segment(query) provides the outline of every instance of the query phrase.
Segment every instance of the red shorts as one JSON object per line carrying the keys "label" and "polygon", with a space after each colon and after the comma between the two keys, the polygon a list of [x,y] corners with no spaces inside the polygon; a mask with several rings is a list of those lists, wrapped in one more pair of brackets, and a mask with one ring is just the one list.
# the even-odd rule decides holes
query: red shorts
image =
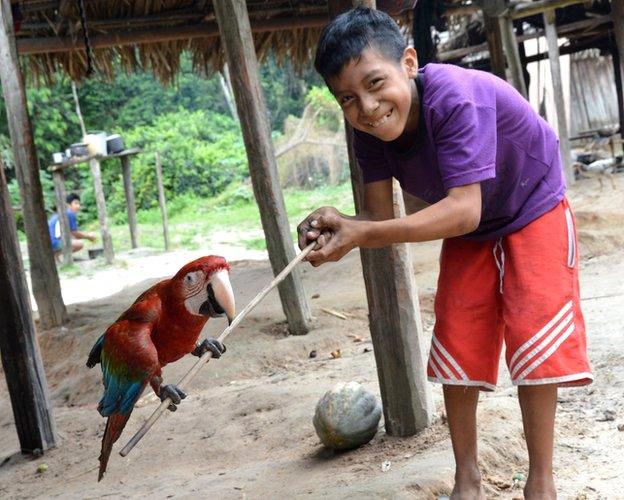
{"label": "red shorts", "polygon": [[444,240],[441,254],[440,273],[435,304],[436,321],[428,365],[428,379],[446,384],[475,386],[492,391],[496,386],[501,348],[505,341],[507,365],[514,385],[557,384],[563,386],[589,384],[593,379],[586,351],[585,325],[580,306],[577,245],[574,217],[566,198],[553,209],[518,231],[495,241],[475,242],[454,238]]}

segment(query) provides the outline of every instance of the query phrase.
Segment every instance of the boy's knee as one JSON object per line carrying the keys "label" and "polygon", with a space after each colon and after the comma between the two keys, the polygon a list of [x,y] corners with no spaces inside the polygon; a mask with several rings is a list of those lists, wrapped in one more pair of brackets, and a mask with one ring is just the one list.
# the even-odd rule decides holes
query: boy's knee
{"label": "boy's knee", "polygon": [[76,252],[80,250],[84,247],[84,243],[82,241],[78,240],[73,240],[72,243],[72,248],[74,252]]}

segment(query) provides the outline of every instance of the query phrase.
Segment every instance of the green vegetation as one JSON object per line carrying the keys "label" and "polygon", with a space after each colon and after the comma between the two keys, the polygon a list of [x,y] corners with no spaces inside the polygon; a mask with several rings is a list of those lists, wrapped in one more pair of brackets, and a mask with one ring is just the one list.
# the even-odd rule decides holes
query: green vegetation
{"label": "green vegetation", "polygon": [[[170,224],[170,234],[174,248],[190,248],[209,247],[212,237],[251,249],[264,249],[265,245],[258,210],[249,184],[247,160],[239,124],[230,115],[218,75],[207,78],[194,72],[189,57],[183,57],[181,70],[172,86],[162,86],[148,71],[128,75],[120,67],[113,82],[96,77],[81,83],[78,92],[87,131],[101,130],[121,134],[127,147],[139,147],[143,152],[131,159],[141,246],[162,248],[162,231],[155,175],[155,152],[160,153]],[[55,210],[54,189],[47,167],[51,164],[52,153],[65,150],[72,143],[81,141],[81,134],[69,80],[59,75],[53,84],[31,85],[26,92],[33,126],[46,209],[50,215]],[[285,121],[301,116],[306,105],[313,108],[317,127],[331,134],[341,131],[342,118],[334,100],[315,73],[296,74],[288,63],[281,67],[271,58],[261,68],[261,81],[264,89],[274,137],[284,136]],[[323,205],[332,205],[352,213],[352,198],[349,185],[329,186],[325,178],[315,178],[314,190],[286,189],[285,201],[292,228],[313,208]],[[102,178],[114,244],[118,252],[131,248],[121,173],[117,160],[102,162]],[[66,189],[81,194],[83,210],[79,213],[79,223],[84,229],[98,232],[97,213],[89,167],[83,164],[66,171]],[[12,204],[19,205],[19,190],[16,182],[4,103],[0,99],[0,158],[6,166]],[[79,271],[70,267],[61,271],[68,276]],[[22,229],[21,215],[17,213],[18,228]],[[296,164],[288,157],[288,161],[294,169]],[[345,178],[334,176],[334,182]]]}
{"label": "green vegetation", "polygon": [[[183,197],[168,206],[169,229],[173,247],[188,249],[209,248],[211,239],[217,235],[220,242],[224,241],[253,250],[264,250],[265,246],[259,214],[250,186],[245,185],[228,188],[217,197],[209,198]],[[286,208],[294,240],[296,225],[312,210],[323,205],[331,205],[348,214],[354,214],[353,199],[349,182],[340,185],[327,187],[309,191],[286,189],[284,193]],[[139,211],[137,215],[139,224],[139,245],[159,249],[163,249],[162,222],[158,207]],[[116,224],[110,228],[116,251],[128,250],[130,246],[129,230],[127,224]],[[97,220],[89,225],[90,230],[97,231]]]}

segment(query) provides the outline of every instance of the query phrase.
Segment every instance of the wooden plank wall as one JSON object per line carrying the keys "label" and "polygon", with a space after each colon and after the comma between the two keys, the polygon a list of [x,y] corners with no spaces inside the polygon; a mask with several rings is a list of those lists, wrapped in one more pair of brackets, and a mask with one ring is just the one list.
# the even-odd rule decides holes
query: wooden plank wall
{"label": "wooden plank wall", "polygon": [[596,51],[587,51],[572,56],[570,71],[570,89],[571,105],[570,136],[573,137],[583,131],[611,126],[615,126],[618,122],[617,97],[615,87],[615,79],[612,61],[610,56],[597,56]]}

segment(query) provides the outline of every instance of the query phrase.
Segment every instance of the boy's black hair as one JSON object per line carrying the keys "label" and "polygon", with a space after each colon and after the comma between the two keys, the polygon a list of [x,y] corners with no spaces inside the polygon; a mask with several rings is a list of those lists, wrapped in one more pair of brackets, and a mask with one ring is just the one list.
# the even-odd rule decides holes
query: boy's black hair
{"label": "boy's black hair", "polygon": [[73,192],[66,196],[66,202],[67,204],[71,204],[74,200],[76,200],[80,201],[80,196],[77,194]]}
{"label": "boy's black hair", "polygon": [[317,48],[315,60],[315,69],[326,80],[339,74],[345,64],[354,59],[358,59],[366,48],[370,47],[375,49],[387,58],[399,63],[402,57],[407,44],[396,23],[390,16],[381,11],[368,8],[358,7],[342,14],[335,18],[323,29]]}

